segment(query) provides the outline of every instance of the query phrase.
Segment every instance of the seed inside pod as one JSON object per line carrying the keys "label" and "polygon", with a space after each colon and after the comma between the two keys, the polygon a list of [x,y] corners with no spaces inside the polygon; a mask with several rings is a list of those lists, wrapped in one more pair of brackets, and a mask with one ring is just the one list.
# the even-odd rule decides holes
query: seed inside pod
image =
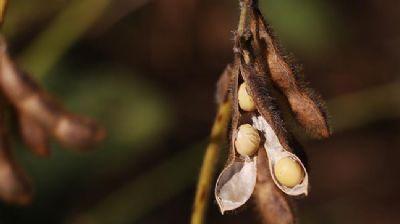
{"label": "seed inside pod", "polygon": [[255,110],[255,104],[252,98],[248,93],[246,87],[247,89],[247,87],[246,83],[242,83],[239,88],[238,93],[238,102],[241,109],[245,111],[251,111]]}
{"label": "seed inside pod", "polygon": [[281,159],[274,165],[274,170],[275,176],[278,181],[278,182],[287,187],[291,188],[301,183],[304,177],[303,169],[302,168],[298,162],[293,159],[289,157],[285,157]]}
{"label": "seed inside pod", "polygon": [[238,153],[243,156],[250,156],[255,154],[259,147],[260,141],[260,137],[257,130],[254,128],[249,124],[244,124],[239,127],[237,135],[235,142],[235,146]]}

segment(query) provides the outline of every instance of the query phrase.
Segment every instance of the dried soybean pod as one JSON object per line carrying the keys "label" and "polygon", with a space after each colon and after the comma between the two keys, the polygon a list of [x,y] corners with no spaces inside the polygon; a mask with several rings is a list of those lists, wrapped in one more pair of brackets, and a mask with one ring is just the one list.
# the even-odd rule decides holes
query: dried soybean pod
{"label": "dried soybean pod", "polygon": [[264,150],[259,150],[257,165],[257,183],[255,189],[254,198],[258,209],[261,215],[263,222],[267,224],[292,224],[296,222],[294,205],[275,185],[273,181],[268,167],[267,156]]}
{"label": "dried soybean pod", "polygon": [[21,137],[24,142],[33,153],[39,156],[49,156],[50,154],[50,149],[48,137],[48,134],[44,128],[36,121],[31,117],[23,113],[19,113],[19,125]]}
{"label": "dried soybean pod", "polygon": [[232,84],[232,90],[230,94],[232,98],[232,126],[230,134],[230,149],[228,161],[226,166],[220,174],[216,182],[215,191],[215,197],[220,209],[221,213],[235,209],[243,205],[252,195],[256,181],[257,170],[256,165],[257,155],[251,158],[238,155],[235,150],[235,145],[234,143],[236,138],[239,118],[238,100],[237,97],[239,70],[238,60],[236,58],[234,66]]}
{"label": "dried soybean pod", "polygon": [[4,125],[2,114],[0,114],[0,198],[7,202],[16,204],[23,205],[30,203],[33,194],[30,182],[24,172],[21,168],[14,160],[11,153],[6,131],[5,132]]}
{"label": "dried soybean pod", "polygon": [[80,149],[85,149],[102,140],[105,136],[105,129],[96,124],[93,120],[75,115],[68,112],[64,109],[46,92],[38,86],[30,76],[18,70],[9,57],[6,50],[5,40],[1,40],[0,49],[0,87],[7,98],[17,109],[19,113],[23,113],[33,118],[65,146]]}
{"label": "dried soybean pod", "polygon": [[86,149],[95,144],[99,142],[105,138],[106,133],[105,129],[101,127],[95,122],[91,119],[74,115],[65,113],[58,121],[56,125],[53,130],[53,135],[57,138],[59,142],[68,147],[72,147],[80,149]]}
{"label": "dried soybean pod", "polygon": [[260,70],[264,68],[254,63],[255,61],[254,56],[250,53],[253,52],[245,42],[242,42],[241,49],[242,55],[245,55],[251,59],[249,60],[245,60],[245,56],[241,58],[240,69],[241,74],[245,82],[247,83],[248,91],[252,98],[255,103],[257,110],[267,121],[273,128],[282,144],[287,148],[289,148],[286,135],[286,131],[283,126],[283,122],[280,113],[277,111],[276,104],[270,94],[269,90],[267,89],[270,84],[268,79],[265,75],[266,71]]}
{"label": "dried soybean pod", "polygon": [[[295,69],[283,55],[278,44],[273,35],[272,29],[267,24],[258,8],[254,6],[251,11],[250,29],[256,40],[264,43],[264,51],[265,56],[269,69],[269,73],[274,84],[286,97],[297,121],[314,137],[328,137],[330,134],[330,130],[327,121],[326,114],[321,98],[305,86],[304,82],[296,73]],[[263,46],[261,43],[258,43],[259,48]]]}
{"label": "dried soybean pod", "polygon": [[[252,54],[253,51],[249,45],[244,41],[241,45],[241,49],[242,55],[246,55],[250,59],[246,61],[245,57],[241,57],[240,70],[241,74],[244,80],[248,85],[249,94],[251,95],[261,116],[252,116],[253,127],[263,133],[265,138],[264,147],[267,152],[269,165],[271,171],[271,175],[276,185],[285,193],[294,196],[308,194],[308,175],[305,167],[300,159],[293,153],[293,149],[290,147],[288,135],[284,128],[280,113],[274,108],[276,108],[274,100],[270,97],[267,88],[269,85],[267,76],[264,74],[268,71],[263,71],[264,66],[257,65],[257,61]],[[300,183],[293,187],[287,187],[277,181],[273,168],[276,162],[285,157],[289,157],[301,165],[304,175],[304,177]]]}
{"label": "dried soybean pod", "polygon": [[[265,138],[264,147],[267,153],[268,158],[269,168],[272,178],[278,188],[282,190],[285,193],[292,196],[307,195],[309,189],[308,174],[306,168],[303,163],[293,152],[294,151],[291,147],[283,145],[273,128],[264,118],[263,116],[252,116],[253,123],[253,127],[263,133]],[[294,185],[288,185],[286,181],[281,183],[282,177],[288,180],[292,183],[294,176],[290,177],[293,173],[291,169],[288,169],[289,172],[277,173],[276,166],[282,159],[289,159],[297,164],[296,168],[300,169],[300,175]],[[290,142],[287,138],[285,142]]]}

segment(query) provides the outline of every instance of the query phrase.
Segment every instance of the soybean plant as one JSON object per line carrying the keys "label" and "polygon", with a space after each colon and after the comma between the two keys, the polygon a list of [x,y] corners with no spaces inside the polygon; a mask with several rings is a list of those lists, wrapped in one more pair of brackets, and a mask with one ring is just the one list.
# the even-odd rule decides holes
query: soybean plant
{"label": "soybean plant", "polygon": [[[309,177],[306,164],[296,153],[302,151],[302,147],[287,129],[280,108],[276,102],[277,94],[283,96],[287,101],[293,116],[310,137],[319,138],[327,138],[331,133],[327,120],[327,114],[321,98],[305,84],[298,68],[283,52],[271,28],[265,20],[260,11],[256,0],[240,0],[241,12],[238,31],[234,33],[233,62],[227,66],[218,83],[217,94],[217,99],[220,104],[231,101],[230,127],[227,139],[229,139],[229,155],[225,167],[218,177],[215,187],[215,198],[222,213],[242,207],[253,195],[264,223],[296,223],[296,217],[292,198],[297,198],[307,196],[309,192]],[[200,223],[193,219],[191,223]]]}

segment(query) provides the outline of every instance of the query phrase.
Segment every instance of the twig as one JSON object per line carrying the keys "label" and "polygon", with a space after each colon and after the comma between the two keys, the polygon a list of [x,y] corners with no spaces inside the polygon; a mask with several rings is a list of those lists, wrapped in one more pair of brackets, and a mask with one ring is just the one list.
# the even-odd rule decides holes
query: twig
{"label": "twig", "polygon": [[202,224],[204,220],[204,216],[206,209],[211,187],[211,183],[215,172],[215,167],[218,160],[218,156],[221,146],[224,142],[226,134],[228,122],[229,122],[231,114],[231,104],[229,99],[228,101],[220,105],[211,133],[211,139],[206,151],[202,165],[197,186],[197,189],[193,209],[191,220],[191,224]]}
{"label": "twig", "polygon": [[3,24],[4,20],[4,18],[5,14],[8,1],[6,0],[0,0],[0,27]]}

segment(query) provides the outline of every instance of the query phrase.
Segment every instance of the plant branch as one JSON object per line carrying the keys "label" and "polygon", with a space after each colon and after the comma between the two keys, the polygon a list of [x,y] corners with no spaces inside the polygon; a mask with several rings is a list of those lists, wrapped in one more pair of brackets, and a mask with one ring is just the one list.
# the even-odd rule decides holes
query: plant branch
{"label": "plant branch", "polygon": [[229,98],[226,103],[222,103],[219,107],[219,109],[212,128],[209,145],[207,147],[203,162],[200,173],[197,188],[193,209],[191,220],[191,224],[200,224],[204,223],[204,217],[207,206],[207,203],[211,189],[211,184],[215,172],[215,168],[218,160],[218,155],[222,145],[225,141],[227,126],[231,116],[231,101]]}
{"label": "plant branch", "polygon": [[0,27],[3,24],[4,20],[4,18],[5,14],[8,1],[9,0],[0,0]]}

